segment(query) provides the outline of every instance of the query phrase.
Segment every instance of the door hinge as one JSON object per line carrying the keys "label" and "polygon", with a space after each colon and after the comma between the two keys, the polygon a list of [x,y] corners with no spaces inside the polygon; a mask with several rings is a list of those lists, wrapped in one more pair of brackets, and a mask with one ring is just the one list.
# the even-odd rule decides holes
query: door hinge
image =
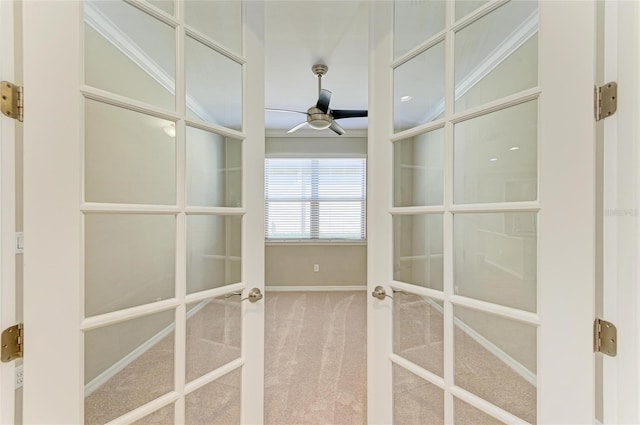
{"label": "door hinge", "polygon": [[599,121],[612,115],[617,111],[617,82],[610,82],[600,87],[595,86],[594,107],[596,121]]}
{"label": "door hinge", "polygon": [[617,355],[617,329],[614,324],[602,319],[597,318],[594,322],[594,351],[599,352],[614,357]]}
{"label": "door hinge", "polygon": [[6,81],[2,81],[0,90],[1,92],[1,109],[3,114],[10,118],[16,119],[21,122],[23,121],[23,91],[22,87],[16,85]]}
{"label": "door hinge", "polygon": [[1,353],[0,357],[2,362],[8,362],[23,357],[23,324],[17,324],[4,330],[1,336]]}

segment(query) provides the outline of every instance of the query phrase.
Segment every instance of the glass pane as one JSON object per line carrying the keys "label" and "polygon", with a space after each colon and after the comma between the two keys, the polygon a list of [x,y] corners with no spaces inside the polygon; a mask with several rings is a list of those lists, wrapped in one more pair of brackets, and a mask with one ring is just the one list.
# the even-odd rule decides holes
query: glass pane
{"label": "glass pane", "polygon": [[84,44],[84,61],[85,83],[91,86],[171,110],[175,110],[175,30],[171,27],[123,1],[106,0],[106,1],[93,0],[84,2],[85,35]]}
{"label": "glass pane", "polygon": [[502,422],[473,407],[457,398],[454,397],[454,416],[456,425],[503,425]]}
{"label": "glass pane", "polygon": [[242,2],[239,0],[212,1],[190,0],[185,2],[185,7],[186,23],[218,43],[238,54],[242,54]]}
{"label": "glass pane", "polygon": [[241,356],[241,313],[240,296],[230,295],[187,305],[186,371],[187,383]]}
{"label": "glass pane", "polygon": [[146,0],[150,3],[159,8],[172,15],[174,14],[174,1],[172,0]]}
{"label": "glass pane", "polygon": [[394,57],[399,57],[426,41],[437,33],[443,30],[445,25],[445,6],[446,2],[442,0],[431,1],[421,0],[416,1],[394,0]]}
{"label": "glass pane", "polygon": [[174,413],[174,404],[170,404],[147,416],[133,423],[133,425],[171,425],[175,424]]}
{"label": "glass pane", "polygon": [[481,6],[487,3],[489,0],[455,0],[455,19],[457,20],[463,17],[476,10]]}
{"label": "glass pane", "polygon": [[218,125],[237,130],[242,130],[242,66],[234,61],[191,37],[187,37],[185,44],[186,89],[187,93],[187,115]]}
{"label": "glass pane", "polygon": [[399,366],[394,364],[393,367],[393,423],[405,425],[422,425],[426,424],[433,425],[444,423],[444,394],[443,390],[419,377]]}
{"label": "glass pane", "polygon": [[454,202],[459,203],[480,203],[529,201],[537,199],[537,136],[538,118],[537,113],[538,105],[537,101],[532,101],[459,123],[454,126]]}
{"label": "glass pane", "polygon": [[444,177],[444,130],[443,128],[415,136],[411,138],[398,141],[394,143],[394,207],[443,205]]}
{"label": "glass pane", "polygon": [[536,423],[536,327],[482,312],[455,306],[454,311],[455,334],[454,351],[455,384],[467,390],[530,423]]}
{"label": "glass pane", "polygon": [[240,207],[242,200],[242,145],[241,141],[187,126],[187,146],[186,150],[187,162],[187,181],[188,203],[194,206],[229,207]]}
{"label": "glass pane", "polygon": [[394,74],[394,133],[431,122],[444,113],[444,61],[445,55],[444,42],[441,42],[395,69]]}
{"label": "glass pane", "polygon": [[128,412],[173,390],[174,384],[174,346],[175,310],[169,310],[85,332],[85,424],[103,424]]}
{"label": "glass pane", "polygon": [[405,215],[393,217],[394,235],[394,280],[438,290],[442,290],[443,286],[443,216],[439,214],[430,214],[426,215]]}
{"label": "glass pane", "polygon": [[84,156],[85,201],[92,202],[171,205],[176,203],[175,162],[176,152],[174,139],[164,129],[173,127],[173,122],[94,101],[86,99],[85,104],[85,133]]}
{"label": "glass pane", "polygon": [[460,111],[486,103],[493,100],[537,86],[538,50],[537,34],[538,22],[537,1],[511,1],[456,33],[455,40],[455,110]]}
{"label": "glass pane", "polygon": [[460,295],[524,310],[535,312],[537,307],[537,218],[535,212],[510,212],[508,213],[479,213],[454,215],[454,278],[455,292]]}
{"label": "glass pane", "polygon": [[241,232],[242,216],[202,215],[190,215],[187,219],[187,293],[192,293],[236,283],[241,281]]}
{"label": "glass pane", "polygon": [[204,424],[213,425],[225,425],[240,424],[241,379],[241,369],[239,368],[198,389],[186,396],[186,425],[200,425]]}
{"label": "glass pane", "polygon": [[439,376],[443,377],[443,307],[441,302],[423,296],[401,292],[395,292],[393,302],[393,352]]}
{"label": "glass pane", "polygon": [[123,309],[173,297],[175,282],[175,241],[176,221],[174,215],[126,214],[85,214],[85,316],[91,316]]}

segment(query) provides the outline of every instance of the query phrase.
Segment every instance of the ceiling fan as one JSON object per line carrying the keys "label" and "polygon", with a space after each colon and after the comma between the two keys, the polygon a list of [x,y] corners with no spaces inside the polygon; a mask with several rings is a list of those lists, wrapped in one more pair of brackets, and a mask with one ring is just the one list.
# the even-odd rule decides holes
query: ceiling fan
{"label": "ceiling fan", "polygon": [[308,125],[313,129],[320,130],[328,128],[339,135],[343,135],[346,131],[334,120],[346,118],[368,117],[368,110],[346,110],[330,109],[329,106],[332,92],[322,88],[321,78],[328,72],[328,67],[323,64],[317,64],[312,66],[312,71],[318,78],[318,91],[319,93],[317,103],[309,108],[307,112],[279,109],[266,108],[267,111],[297,113],[303,114],[307,116],[306,121],[298,124],[287,132],[292,133]]}

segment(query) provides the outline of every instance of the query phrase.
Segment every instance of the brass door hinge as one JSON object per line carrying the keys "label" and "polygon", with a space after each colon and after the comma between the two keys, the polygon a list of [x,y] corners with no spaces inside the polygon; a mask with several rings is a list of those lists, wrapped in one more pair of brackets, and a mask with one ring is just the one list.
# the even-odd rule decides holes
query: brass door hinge
{"label": "brass door hinge", "polygon": [[604,320],[597,318],[594,322],[594,351],[599,352],[614,357],[617,355],[617,329],[614,324]]}
{"label": "brass door hinge", "polygon": [[2,332],[1,339],[1,362],[8,362],[23,357],[23,324],[17,324],[6,329]]}
{"label": "brass door hinge", "polygon": [[16,85],[6,81],[2,81],[0,90],[1,92],[1,107],[2,113],[8,117],[15,119],[21,122],[23,121],[23,91],[22,87]]}
{"label": "brass door hinge", "polygon": [[595,86],[594,109],[596,121],[599,121],[612,115],[617,111],[617,82],[610,82],[600,87]]}

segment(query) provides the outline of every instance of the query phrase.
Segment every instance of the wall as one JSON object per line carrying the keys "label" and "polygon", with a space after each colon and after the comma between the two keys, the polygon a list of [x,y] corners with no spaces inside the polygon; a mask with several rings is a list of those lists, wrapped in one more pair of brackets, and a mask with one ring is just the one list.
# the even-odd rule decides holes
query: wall
{"label": "wall", "polygon": [[[277,286],[366,286],[366,243],[362,244],[324,243],[320,244],[288,243],[273,242],[265,245],[265,276],[267,288]],[[365,156],[367,139],[363,137],[267,137],[266,142],[266,155],[273,157],[292,157],[299,156],[320,157],[329,155],[334,156]],[[313,272],[313,264],[318,264],[320,268],[319,272]]]}
{"label": "wall", "polygon": [[[366,244],[355,245],[347,244],[338,245],[334,244],[268,244],[266,246],[266,281],[268,286],[343,286],[366,285]],[[319,265],[319,272],[313,272],[314,263]]]}

